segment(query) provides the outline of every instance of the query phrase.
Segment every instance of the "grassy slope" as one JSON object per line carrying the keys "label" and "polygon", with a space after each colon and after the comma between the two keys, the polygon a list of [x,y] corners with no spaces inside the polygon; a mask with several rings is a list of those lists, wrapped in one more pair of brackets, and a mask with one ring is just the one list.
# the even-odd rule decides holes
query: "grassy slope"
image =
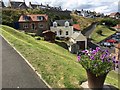
{"label": "grassy slope", "polygon": [[[98,25],[94,31],[92,32],[91,37],[93,40],[93,41],[98,43],[99,42],[102,40],[103,40],[111,35],[115,33],[115,31],[113,31],[106,27],[107,26]],[[99,30],[102,30],[102,34],[104,35],[99,35],[99,34],[95,32]]]}
{"label": "grassy slope", "polygon": [[[55,44],[46,42],[41,40],[40,41],[36,41],[33,37],[27,35],[21,32],[19,32],[15,30],[14,29],[7,26],[2,26],[2,34],[17,50],[21,52],[21,53],[36,69],[42,76],[48,84],[55,88],[62,88],[64,87],[69,88],[80,87],[80,85],[79,84],[86,80],[86,75],[85,71],[80,64],[76,62],[76,56],[72,54],[71,55],[68,51],[61,47]],[[113,85],[117,87],[118,80],[117,79],[117,74],[113,72],[111,72],[108,76],[106,80],[106,82]]]}
{"label": "grassy slope", "polygon": [[94,18],[87,18],[80,16],[79,16],[75,14],[71,14],[71,15],[73,19],[74,20],[78,22],[78,24],[80,24],[81,31],[82,30],[86,28],[94,22],[97,22],[101,20],[103,18],[92,19]]}

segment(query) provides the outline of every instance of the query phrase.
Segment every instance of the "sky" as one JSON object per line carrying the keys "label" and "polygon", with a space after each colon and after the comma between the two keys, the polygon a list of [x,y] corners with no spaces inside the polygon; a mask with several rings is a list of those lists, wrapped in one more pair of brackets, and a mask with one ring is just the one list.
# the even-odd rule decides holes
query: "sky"
{"label": "sky", "polygon": [[[118,1],[120,0],[25,0],[25,1],[28,6],[29,2],[41,4],[41,3],[44,4],[49,4],[51,6],[61,6],[64,11],[66,9],[71,10],[75,10],[75,9],[79,10],[83,9],[88,10],[95,11],[99,13],[109,14],[113,12],[117,12],[118,10]],[[9,0],[3,0],[3,2],[5,2],[6,6]],[[23,1],[21,0],[10,0],[13,1]]]}

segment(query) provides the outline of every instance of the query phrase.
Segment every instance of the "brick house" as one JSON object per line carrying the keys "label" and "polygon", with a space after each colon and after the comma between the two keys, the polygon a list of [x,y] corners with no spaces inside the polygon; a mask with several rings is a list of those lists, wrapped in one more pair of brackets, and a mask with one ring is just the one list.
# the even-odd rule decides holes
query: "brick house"
{"label": "brick house", "polygon": [[42,35],[42,32],[46,30],[49,30],[49,25],[48,21],[49,23],[48,19],[48,15],[44,14],[34,14],[30,15],[21,15],[18,22],[19,22],[19,26],[20,28],[18,29],[23,30],[27,32],[36,33],[38,35]]}

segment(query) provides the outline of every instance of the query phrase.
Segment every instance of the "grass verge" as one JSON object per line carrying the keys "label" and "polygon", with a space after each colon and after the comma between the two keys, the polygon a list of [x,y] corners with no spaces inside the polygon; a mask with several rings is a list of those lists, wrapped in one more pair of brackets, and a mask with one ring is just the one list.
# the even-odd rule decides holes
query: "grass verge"
{"label": "grass verge", "polygon": [[[103,40],[111,35],[115,33],[116,32],[112,30],[107,27],[102,25],[98,25],[94,31],[92,32],[91,37],[93,41],[97,43]],[[98,31],[101,30],[102,31],[102,35],[97,33],[97,31]]]}

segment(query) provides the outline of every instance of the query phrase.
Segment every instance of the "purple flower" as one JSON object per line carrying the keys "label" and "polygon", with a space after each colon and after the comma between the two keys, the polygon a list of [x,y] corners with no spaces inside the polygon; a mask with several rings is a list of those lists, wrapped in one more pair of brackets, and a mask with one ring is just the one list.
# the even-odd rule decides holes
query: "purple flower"
{"label": "purple flower", "polygon": [[97,53],[100,49],[100,47],[96,47],[96,48]]}
{"label": "purple flower", "polygon": [[78,61],[80,61],[81,57],[79,56],[77,56]]}
{"label": "purple flower", "polygon": [[100,59],[103,60],[105,58],[106,54],[104,54],[100,56]]}
{"label": "purple flower", "polygon": [[94,49],[91,53],[95,55],[96,55],[97,51],[95,50]]}
{"label": "purple flower", "polygon": [[117,64],[119,61],[116,61]]}
{"label": "purple flower", "polygon": [[112,59],[112,61],[115,61],[116,60],[116,56],[113,56]]}
{"label": "purple flower", "polygon": [[94,60],[94,55],[90,56],[90,59],[93,60]]}
{"label": "purple flower", "polygon": [[82,53],[84,53],[88,54],[89,51],[87,50],[83,50]]}
{"label": "purple flower", "polygon": [[115,61],[112,62],[115,63]]}

